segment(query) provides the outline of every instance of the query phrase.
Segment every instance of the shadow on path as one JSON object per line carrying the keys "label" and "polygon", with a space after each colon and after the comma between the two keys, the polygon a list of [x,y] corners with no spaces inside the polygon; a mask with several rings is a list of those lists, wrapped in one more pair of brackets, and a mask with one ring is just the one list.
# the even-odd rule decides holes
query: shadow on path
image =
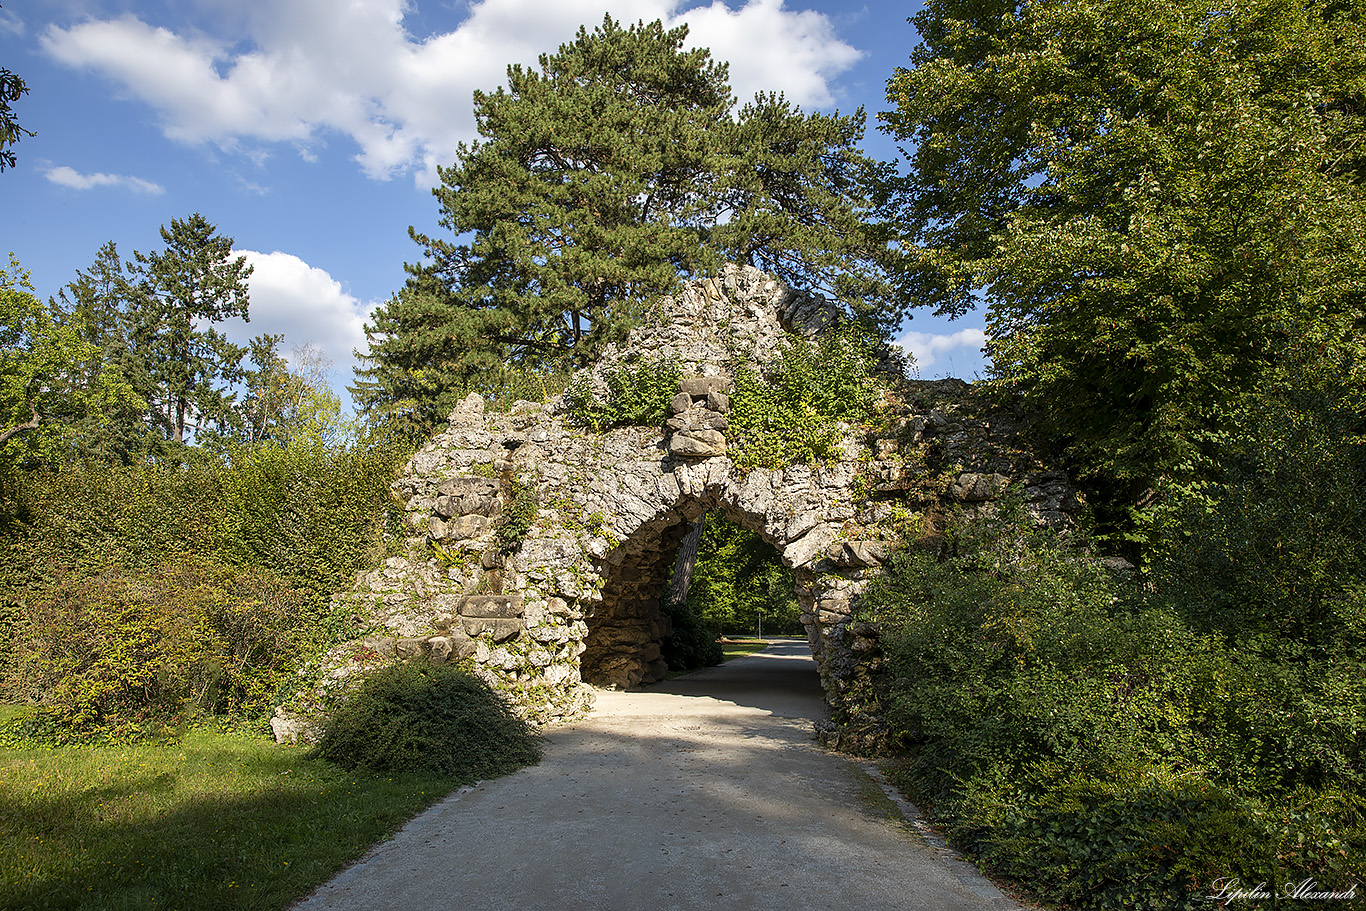
{"label": "shadow on path", "polygon": [[655,908],[707,911],[980,911],[1018,907],[988,885],[972,880],[919,837],[863,766],[816,746],[810,721],[825,712],[813,663],[800,640],[635,692],[599,692],[597,710],[584,722],[551,730],[542,764],[453,794],[296,907],[299,911],[552,909],[597,911]]}

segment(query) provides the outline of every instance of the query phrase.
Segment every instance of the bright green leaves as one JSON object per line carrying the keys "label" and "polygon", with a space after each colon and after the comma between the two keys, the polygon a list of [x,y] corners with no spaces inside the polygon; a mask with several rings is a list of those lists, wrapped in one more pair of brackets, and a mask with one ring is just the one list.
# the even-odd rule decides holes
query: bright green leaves
{"label": "bright green leaves", "polygon": [[0,465],[10,468],[23,463],[54,463],[62,460],[81,432],[104,423],[108,415],[138,400],[130,385],[101,361],[99,348],[85,337],[85,324],[79,314],[67,315],[53,304],[44,304],[33,292],[28,275],[11,255],[9,270],[0,269]]}
{"label": "bright green leaves", "polygon": [[570,418],[582,427],[598,432],[622,425],[661,425],[667,416],[669,405],[679,389],[681,367],[677,361],[661,357],[644,357],[604,371],[607,393],[605,400],[593,395],[586,372],[578,374],[565,390],[564,399]]}
{"label": "bright green leaves", "polygon": [[859,424],[871,420],[884,389],[878,378],[877,346],[871,338],[851,329],[826,334],[817,343],[794,337],[785,340],[774,362],[757,367],[745,365],[735,370],[735,389],[730,402],[729,435],[732,439],[732,456],[737,466],[746,469],[760,467],[775,469],[799,462],[818,462],[831,457],[848,432],[841,424]]}
{"label": "bright green leaves", "polygon": [[1196,465],[1202,436],[1227,426],[1230,394],[1254,383],[1292,336],[1324,332],[1342,339],[1366,306],[1361,104],[1366,75],[1362,4],[1293,4],[1278,0],[1160,3],[1149,0],[1039,1],[1017,7],[963,0],[937,0],[916,20],[926,41],[888,86],[895,110],[881,116],[886,130],[916,143],[908,197],[910,222],[920,241],[907,285],[950,311],[985,293],[997,385],[1025,394],[1091,479],[1126,497]]}

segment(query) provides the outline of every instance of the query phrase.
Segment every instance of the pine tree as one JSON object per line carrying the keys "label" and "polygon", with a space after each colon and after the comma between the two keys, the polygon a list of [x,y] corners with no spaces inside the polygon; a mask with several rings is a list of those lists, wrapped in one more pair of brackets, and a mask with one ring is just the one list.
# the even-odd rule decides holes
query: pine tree
{"label": "pine tree", "polygon": [[160,231],[166,249],[146,255],[135,252],[132,345],[134,353],[147,365],[157,420],[162,423],[169,439],[178,445],[187,441],[187,429],[228,419],[233,397],[224,387],[242,378],[241,361],[247,350],[228,341],[212,324],[236,316],[248,319],[249,297],[247,280],[252,271],[244,256],[232,257],[232,238],[223,236],[198,212],[183,221],[175,219]]}
{"label": "pine tree", "polygon": [[805,116],[779,96],[761,96],[734,117],[726,64],[714,62],[707,50],[684,50],[687,27],[667,30],[658,22],[622,28],[608,16],[602,25],[539,60],[539,68],[509,67],[507,88],[473,96],[480,142],[459,148],[454,166],[439,169],[440,223],[455,239],[409,232],[425,253],[403,290],[377,312],[367,330],[370,347],[352,394],[372,418],[402,419],[425,433],[467,389],[491,385],[507,367],[541,369],[589,363],[605,343],[622,337],[651,299],[674,288],[681,278],[716,269],[727,258],[767,267],[797,284],[837,296],[856,313],[891,323],[896,315],[873,305],[889,299],[889,244],[874,194],[884,169],[853,148],[862,135],[862,116]]}

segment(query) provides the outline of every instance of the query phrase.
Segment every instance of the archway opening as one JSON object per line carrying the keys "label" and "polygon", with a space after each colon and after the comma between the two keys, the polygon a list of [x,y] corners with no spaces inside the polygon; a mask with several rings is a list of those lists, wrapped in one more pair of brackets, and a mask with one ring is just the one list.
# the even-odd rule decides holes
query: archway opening
{"label": "archway opening", "polygon": [[[809,616],[803,614],[795,574],[783,564],[777,549],[739,514],[714,504],[691,520],[681,520],[678,512],[669,525],[647,525],[608,554],[600,566],[604,582],[600,599],[586,617],[588,631],[580,664],[583,681],[604,688],[630,688],[663,680],[668,673],[721,663],[724,636],[741,637],[786,635],[809,637]],[[690,551],[695,555],[690,581],[679,586],[679,577],[686,569],[679,553]],[[701,522],[700,540],[686,540]]]}

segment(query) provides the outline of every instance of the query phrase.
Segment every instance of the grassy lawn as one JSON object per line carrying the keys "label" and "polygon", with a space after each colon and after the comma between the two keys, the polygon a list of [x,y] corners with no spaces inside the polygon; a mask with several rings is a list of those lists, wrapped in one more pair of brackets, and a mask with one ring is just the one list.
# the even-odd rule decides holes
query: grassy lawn
{"label": "grassy lawn", "polygon": [[84,909],[91,911],[207,911],[211,909],[283,909],[454,787],[451,779],[417,775],[370,776],[346,772],[321,760],[308,760],[305,748],[279,746],[262,737],[192,731],[181,742],[120,747],[0,747],[0,909]]}
{"label": "grassy lawn", "polygon": [[721,639],[723,650],[723,661],[728,661],[739,657],[743,657],[763,650],[769,644],[766,640],[749,638],[725,638]]}

